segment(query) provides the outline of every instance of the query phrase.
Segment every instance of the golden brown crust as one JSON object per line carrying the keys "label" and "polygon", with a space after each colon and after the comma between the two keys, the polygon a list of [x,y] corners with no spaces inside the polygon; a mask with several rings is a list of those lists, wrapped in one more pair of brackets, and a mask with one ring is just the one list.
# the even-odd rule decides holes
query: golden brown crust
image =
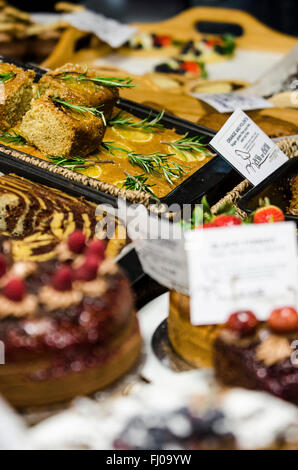
{"label": "golden brown crust", "polygon": [[33,93],[33,82],[35,75],[34,71],[30,70],[26,71],[12,64],[4,63],[0,63],[0,73],[3,74],[11,73],[16,74],[10,79],[1,83],[0,117],[0,130],[4,130],[14,126],[19,121],[29,108]]}
{"label": "golden brown crust", "polygon": [[189,297],[171,290],[170,295],[170,304],[168,322],[168,332],[170,341],[175,351],[190,364],[198,368],[212,367],[212,347],[215,339],[223,327],[219,325],[195,326],[190,323],[190,310]]}
{"label": "golden brown crust", "polygon": [[[76,155],[85,156],[98,149],[104,134],[105,128],[102,119],[87,112],[83,114],[69,110],[53,102],[52,98],[54,97],[51,92],[40,98],[33,101],[30,109],[23,118],[20,128],[20,132],[28,142],[34,145],[41,151],[53,156],[65,156]],[[67,90],[61,98],[65,100],[69,99],[69,94]]]}
{"label": "golden brown crust", "polygon": [[[96,84],[93,82],[83,82],[85,83],[70,80],[64,81],[62,78],[63,74],[70,74],[77,75],[86,71],[86,67],[81,65],[65,64],[64,66],[52,71],[47,72],[41,79],[39,82],[39,87],[41,94],[42,94],[49,90],[59,95],[67,93],[70,98],[77,104],[95,107],[103,105],[103,109],[107,120],[110,118],[113,109],[119,97],[118,87],[108,87]],[[87,77],[95,77],[99,75],[98,70],[90,68],[87,72]]]}

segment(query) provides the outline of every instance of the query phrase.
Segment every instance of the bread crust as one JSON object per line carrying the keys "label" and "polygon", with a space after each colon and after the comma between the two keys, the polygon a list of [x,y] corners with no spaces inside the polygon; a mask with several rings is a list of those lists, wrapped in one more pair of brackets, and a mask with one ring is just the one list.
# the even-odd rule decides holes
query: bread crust
{"label": "bread crust", "polygon": [[[74,102],[78,104],[95,107],[102,106],[106,119],[110,118],[113,109],[119,97],[119,92],[117,87],[110,87],[99,85],[93,82],[80,82],[67,80],[61,80],[64,73],[78,75],[86,72],[86,67],[80,65],[67,64],[53,71],[49,71],[43,76],[39,82],[39,88],[41,96],[49,90],[59,95],[67,92],[72,97]],[[87,72],[87,77],[95,77],[99,75],[98,70],[90,68]]]}
{"label": "bread crust", "polygon": [[33,82],[35,75],[33,70],[26,71],[12,64],[4,63],[0,63],[0,74],[12,73],[16,74],[11,79],[0,83],[0,130],[6,130],[14,126],[28,110],[33,96]]}

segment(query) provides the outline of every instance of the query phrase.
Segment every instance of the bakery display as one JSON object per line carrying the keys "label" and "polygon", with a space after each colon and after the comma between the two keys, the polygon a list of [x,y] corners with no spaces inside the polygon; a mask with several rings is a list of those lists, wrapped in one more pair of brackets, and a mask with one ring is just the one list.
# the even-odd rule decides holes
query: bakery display
{"label": "bakery display", "polygon": [[[180,135],[173,129],[167,129],[162,123],[163,111],[153,118],[150,113],[142,120],[125,111],[114,107],[118,98],[118,89],[134,87],[130,77],[120,78],[100,76],[95,69],[68,64],[63,67],[44,75],[34,88],[34,97],[27,112],[15,126],[0,135],[0,142],[28,155],[47,161],[69,171],[74,171],[98,180],[105,186],[106,190],[115,194],[115,189],[139,193],[156,199],[167,195],[177,186],[214,157],[200,136]],[[32,159],[32,163],[39,164],[39,160]],[[19,156],[27,161],[29,157]],[[14,155],[18,157],[17,151]]]}
{"label": "bakery display", "polygon": [[[190,297],[179,292],[171,291],[170,294],[168,322],[168,335],[171,344],[176,353],[192,366],[198,368],[208,368],[213,367],[213,347],[214,343],[224,327],[223,325],[192,325],[190,317]],[[215,214],[212,213],[206,198],[202,199],[203,214],[199,211],[202,210],[198,207],[198,213],[194,211],[190,222],[184,222],[185,228],[195,230],[204,228],[208,230],[212,228],[238,226],[244,223],[274,223],[283,222],[285,219],[284,213],[280,208],[265,202],[264,206],[260,207],[249,217],[243,220],[237,215],[235,209],[229,204],[225,204],[219,208]]]}
{"label": "bakery display", "polygon": [[90,394],[115,381],[135,364],[139,356],[141,343],[133,302],[132,293],[127,279],[113,261],[105,259],[103,242],[98,240],[87,243],[83,232],[77,231],[71,233],[66,241],[56,247],[55,257],[47,261],[12,262],[6,252],[9,252],[9,241],[4,242],[1,258],[0,340],[5,344],[5,367],[0,368],[0,392],[13,404],[18,407],[45,405],[68,400],[78,395]]}
{"label": "bakery display", "polygon": [[298,405],[298,372],[295,353],[298,329],[298,313],[293,307],[283,307],[273,311],[267,322],[263,323],[258,322],[252,311],[242,311],[232,314],[226,323],[226,327],[216,339],[214,345],[214,363],[216,376],[221,383],[230,386],[238,386],[251,389],[264,390],[280,398]]}
{"label": "bakery display", "polygon": [[[2,239],[10,239],[10,253],[14,261],[44,262],[55,258],[57,245],[64,240],[72,231],[81,230],[88,241],[96,237],[105,240],[107,226],[101,222],[105,215],[96,215],[96,205],[83,199],[79,199],[57,190],[27,180],[15,175],[5,175],[0,177],[0,232]],[[118,255],[123,247],[128,243],[125,227],[110,215],[109,219],[115,226],[114,232],[105,242],[105,253],[107,257],[112,258]]]}

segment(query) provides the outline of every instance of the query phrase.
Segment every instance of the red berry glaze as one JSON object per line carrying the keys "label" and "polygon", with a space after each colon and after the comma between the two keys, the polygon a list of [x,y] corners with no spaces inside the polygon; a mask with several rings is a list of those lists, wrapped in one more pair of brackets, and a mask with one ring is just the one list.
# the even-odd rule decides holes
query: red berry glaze
{"label": "red berry glaze", "polygon": [[14,278],[16,279],[11,279],[5,286],[3,290],[3,294],[9,299],[17,302],[22,300],[26,292],[26,287],[24,282],[22,279]]}
{"label": "red berry glaze", "polygon": [[226,327],[232,331],[239,333],[242,337],[250,334],[254,332],[259,322],[253,312],[249,311],[240,311],[232,314],[230,316],[226,323]]}
{"label": "red berry glaze", "polygon": [[269,318],[268,323],[271,329],[279,333],[285,333],[297,330],[298,328],[298,314],[294,307],[284,307],[273,310]]}
{"label": "red berry glaze", "polygon": [[285,220],[285,219],[284,215],[282,211],[279,207],[272,205],[268,205],[257,210],[254,215],[253,220],[254,223],[262,223],[281,222]]}
{"label": "red berry glaze", "polygon": [[77,254],[82,253],[85,248],[86,243],[86,239],[84,234],[81,231],[77,230],[70,234],[68,238],[68,246],[69,248],[72,252]]}
{"label": "red berry glaze", "polygon": [[224,214],[216,216],[213,220],[211,224],[217,227],[226,227],[238,225],[241,225],[241,220],[237,217],[233,215],[229,215]]}
{"label": "red berry glaze", "polygon": [[105,243],[101,240],[96,240],[91,242],[86,251],[86,255],[88,256],[91,255],[98,256],[96,257],[100,260],[103,260],[105,257]]}
{"label": "red berry glaze", "polygon": [[2,277],[6,272],[6,262],[4,258],[0,255],[0,277]]}
{"label": "red berry glaze", "polygon": [[52,280],[52,286],[55,290],[60,291],[64,291],[71,290],[72,288],[72,271],[70,267],[68,266],[61,266],[54,274]]}
{"label": "red berry glaze", "polygon": [[97,276],[97,272],[99,264],[99,260],[97,256],[95,255],[89,255],[86,259],[82,266],[75,270],[74,274],[74,278],[77,280],[82,281],[90,281],[94,280]]}

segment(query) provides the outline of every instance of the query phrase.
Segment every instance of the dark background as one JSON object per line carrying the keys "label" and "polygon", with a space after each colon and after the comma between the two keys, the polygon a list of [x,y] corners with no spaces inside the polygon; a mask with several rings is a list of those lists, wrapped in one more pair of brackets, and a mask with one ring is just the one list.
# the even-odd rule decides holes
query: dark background
{"label": "dark background", "polygon": [[[89,8],[125,22],[129,22],[133,21],[144,22],[156,21],[168,18],[187,8],[194,6],[213,6],[242,9],[251,13],[266,24],[282,32],[298,36],[298,0],[201,0],[98,0],[87,0],[79,2],[73,0],[74,3],[80,3],[84,4]],[[55,1],[47,0],[39,2],[15,0],[11,0],[12,4],[28,11],[52,11]]]}

